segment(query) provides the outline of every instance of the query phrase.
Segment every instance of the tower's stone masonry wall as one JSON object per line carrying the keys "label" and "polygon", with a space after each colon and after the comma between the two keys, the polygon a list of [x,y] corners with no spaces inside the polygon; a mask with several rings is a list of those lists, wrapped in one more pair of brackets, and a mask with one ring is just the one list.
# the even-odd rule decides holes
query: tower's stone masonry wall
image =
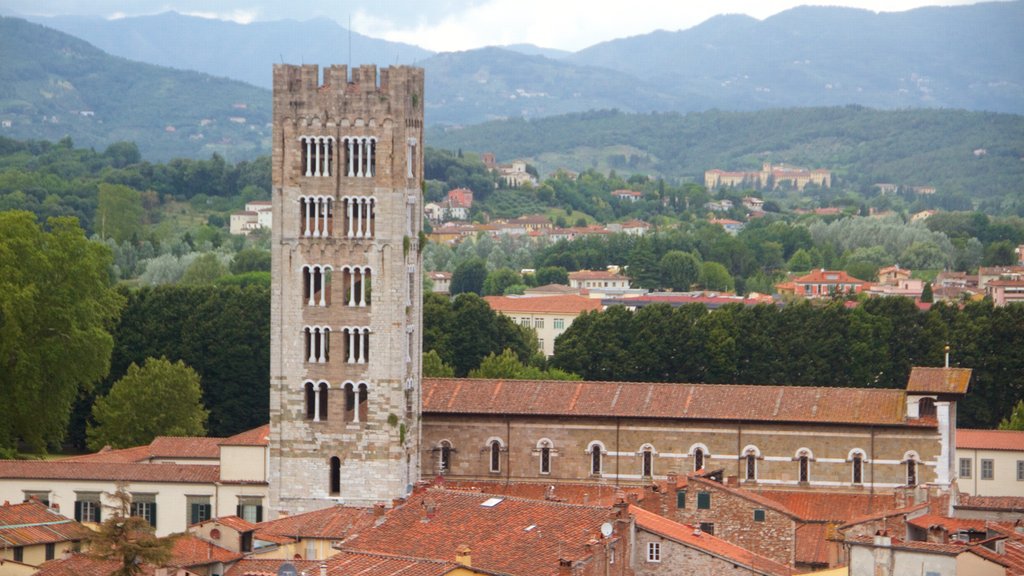
{"label": "tower's stone masonry wall", "polygon": [[[366,505],[401,497],[419,477],[421,278],[418,238],[422,220],[422,178],[423,70],[411,67],[361,68],[327,67],[321,84],[317,65],[274,65],[273,193],[271,340],[271,430],[270,469],[272,514],[302,512],[335,504]],[[373,201],[372,235],[365,237],[348,236],[347,198]],[[368,268],[371,272],[364,289],[371,303],[363,306],[348,306],[347,267]],[[329,359],[325,362],[310,362],[304,332],[307,327],[330,328]],[[360,364],[347,362],[345,328],[369,328],[368,359]],[[307,266],[330,267],[324,305],[309,305]],[[308,419],[306,382],[326,387],[326,418]],[[365,384],[366,402],[356,423],[351,410],[346,414],[346,387]],[[311,237],[303,232],[325,207],[330,206],[328,233]],[[341,460],[335,474],[338,491],[331,492],[331,458]],[[302,202],[317,197],[317,211],[311,216]],[[348,147],[351,141],[373,143],[362,151]],[[352,165],[373,167],[360,176]]]}

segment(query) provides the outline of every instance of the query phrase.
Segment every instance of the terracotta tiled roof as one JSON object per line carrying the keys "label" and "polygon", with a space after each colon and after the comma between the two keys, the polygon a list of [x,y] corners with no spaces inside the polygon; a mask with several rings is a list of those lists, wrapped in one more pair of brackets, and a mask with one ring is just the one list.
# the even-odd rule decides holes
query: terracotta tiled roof
{"label": "terracotta tiled roof", "polygon": [[547,285],[526,289],[527,294],[539,293],[572,294],[578,294],[578,289],[562,284],[547,284]]}
{"label": "terracotta tiled roof", "polygon": [[95,453],[69,457],[60,460],[66,462],[117,462],[122,463],[141,462],[149,459],[150,456],[149,445],[145,445],[123,449],[110,449],[108,446]]}
{"label": "terracotta tiled roof", "polygon": [[972,496],[961,493],[959,502],[955,508],[1024,513],[1024,497],[1010,496]]}
{"label": "terracotta tiled roof", "polygon": [[345,544],[346,548],[375,551],[439,559],[454,559],[456,549],[463,544],[471,548],[473,566],[494,571],[525,576],[551,576],[558,568],[560,559],[584,561],[592,556],[587,544],[591,539],[600,538],[600,526],[611,518],[612,511],[607,508],[541,501],[432,488],[415,495],[405,504],[389,512],[382,523],[357,535]]}
{"label": "terracotta tiled roof", "polygon": [[968,368],[918,367],[913,367],[908,382],[907,391],[917,393],[958,394],[963,394],[967,393],[972,370]]}
{"label": "terracotta tiled roof", "polygon": [[219,480],[219,466],[192,464],[106,463],[95,462],[42,461],[0,460],[0,478],[47,479],[60,480],[64,479],[83,480],[151,482],[190,483],[212,483]]}
{"label": "terracotta tiled roof", "polygon": [[720,483],[713,479],[701,477],[700,472],[695,472],[687,475],[687,484],[691,483],[697,486],[704,485],[710,486],[715,489],[731,494],[736,497],[741,498],[788,516],[794,519],[800,519],[799,515],[794,511],[781,502],[754,491],[748,490],[743,488],[733,487]]}
{"label": "terracotta tiled roof", "polygon": [[267,446],[269,443],[269,423],[256,428],[242,432],[233,436],[220,440],[219,445],[240,446]]}
{"label": "terracotta tiled roof", "polygon": [[[66,558],[53,560],[43,564],[40,569],[34,576],[108,576],[122,565],[114,560],[102,560],[93,558],[77,552]],[[155,568],[150,565],[144,564],[138,567],[141,569],[140,576],[154,576]]]}
{"label": "terracotta tiled roof", "polygon": [[213,523],[219,524],[240,532],[245,532],[257,530],[258,525],[247,521],[234,515],[215,518],[194,524],[197,525],[201,525]]}
{"label": "terracotta tiled roof", "polygon": [[219,450],[218,443],[224,439],[205,437],[181,437],[161,436],[154,439],[149,445],[151,458],[198,459],[219,459]]}
{"label": "terracotta tiled roof", "polygon": [[955,532],[964,530],[968,530],[985,533],[986,521],[981,519],[969,519],[953,518],[932,514],[925,514],[914,518],[908,518],[907,523],[916,527],[927,530],[935,527],[939,527],[948,532]]}
{"label": "terracotta tiled roof", "polygon": [[[452,562],[388,554],[345,550],[325,560],[328,576],[349,576],[354,574],[380,576],[444,576],[460,566]],[[276,576],[278,570],[283,563],[290,562],[300,574],[319,575],[321,561],[299,560],[267,560],[245,559],[238,562],[227,571],[225,576]]]}
{"label": "terracotta tiled roof", "polygon": [[80,540],[89,530],[77,522],[49,509],[37,500],[24,503],[0,505],[0,548]]}
{"label": "terracotta tiled roof", "polygon": [[981,545],[972,546],[969,551],[988,560],[996,563],[1005,567],[1007,576],[1019,576],[1024,575],[1024,543],[1010,540],[1005,542],[1004,554],[1000,554]]}
{"label": "terracotta tiled roof", "polygon": [[804,523],[795,528],[794,561],[798,563],[819,565],[830,563],[829,552],[829,543],[827,539],[828,531],[828,525],[824,523]]}
{"label": "terracotta tiled roof", "polygon": [[735,420],[789,422],[817,422],[884,425],[918,425],[905,417],[905,392],[898,390],[710,384],[601,382],[586,382],[437,378],[423,378],[423,409],[425,413],[550,415],[556,416],[661,418],[699,420]]}
{"label": "terracotta tiled roof", "polygon": [[999,430],[956,429],[956,449],[982,449],[991,450],[1024,451],[1024,431]]}
{"label": "terracotta tiled roof", "polygon": [[501,312],[518,313],[578,314],[589,311],[600,310],[602,306],[600,301],[573,294],[564,294],[553,296],[537,296],[521,297],[499,296],[488,296],[484,298],[493,310]]}
{"label": "terracotta tiled roof", "polygon": [[611,193],[612,196],[629,197],[640,197],[644,194],[642,192],[625,189],[619,189],[612,192]]}
{"label": "terracotta tiled roof", "polygon": [[235,561],[243,557],[242,553],[237,553],[203,540],[190,534],[176,536],[173,543],[172,558],[168,565],[181,567],[200,566],[213,563],[226,563]]}
{"label": "terracotta tiled roof", "polygon": [[851,276],[844,271],[840,270],[828,270],[820,269],[811,271],[806,275],[796,278],[794,282],[800,284],[832,284],[836,283],[851,284],[868,284],[864,281]]}
{"label": "terracotta tiled roof", "polygon": [[877,513],[888,510],[895,510],[898,505],[894,494],[877,493],[873,495],[869,494],[803,491],[765,490],[758,493],[763,497],[784,506],[804,521],[818,521],[845,522],[863,515]]}
{"label": "terracotta tiled roof", "polygon": [[[906,541],[896,538],[891,538],[891,547],[895,549],[900,549],[956,556],[969,548],[965,543],[939,543],[916,541]],[[845,538],[845,542],[851,544],[866,545],[870,546],[874,544],[874,536],[866,535],[868,536],[854,536]]]}
{"label": "terracotta tiled roof", "polygon": [[320,510],[288,516],[258,524],[255,537],[259,539],[267,539],[263,536],[274,536],[300,538],[312,538],[340,540],[368,526],[372,525],[375,519],[372,509],[346,506],[332,506]]}
{"label": "terracotta tiled roof", "polygon": [[581,271],[570,272],[568,275],[571,280],[583,281],[586,280],[622,280],[626,278],[618,273],[606,271],[580,270]]}
{"label": "terracotta tiled roof", "polygon": [[553,496],[552,501],[598,506],[609,506],[615,503],[616,492],[642,497],[643,487],[619,487],[609,484],[564,484],[517,482],[508,483],[498,481],[492,482],[452,481],[444,480],[443,488],[456,491],[465,491],[538,500],[546,500],[551,486],[555,489],[550,492]]}
{"label": "terracotta tiled roof", "polygon": [[638,528],[670,539],[686,546],[691,547],[749,568],[760,574],[784,576],[789,576],[794,572],[788,567],[721,539],[694,529],[694,527],[678,523],[636,506],[630,506],[629,511],[634,517]]}

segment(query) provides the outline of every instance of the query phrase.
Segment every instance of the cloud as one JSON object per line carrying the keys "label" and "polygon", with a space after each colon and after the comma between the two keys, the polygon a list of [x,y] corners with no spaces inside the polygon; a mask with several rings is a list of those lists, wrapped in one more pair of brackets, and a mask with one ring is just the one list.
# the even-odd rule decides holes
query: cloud
{"label": "cloud", "polygon": [[226,12],[191,11],[180,12],[184,15],[208,19],[230,21],[242,24],[248,24],[259,19],[259,12],[256,10],[249,10],[238,9]]}

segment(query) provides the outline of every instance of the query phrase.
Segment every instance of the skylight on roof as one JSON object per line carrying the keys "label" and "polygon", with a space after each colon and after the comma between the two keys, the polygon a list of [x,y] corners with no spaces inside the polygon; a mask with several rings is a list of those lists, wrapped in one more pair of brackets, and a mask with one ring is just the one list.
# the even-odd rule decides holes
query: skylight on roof
{"label": "skylight on roof", "polygon": [[479,505],[482,507],[486,507],[490,508],[495,506],[504,500],[504,498],[494,497],[495,498],[490,498]]}

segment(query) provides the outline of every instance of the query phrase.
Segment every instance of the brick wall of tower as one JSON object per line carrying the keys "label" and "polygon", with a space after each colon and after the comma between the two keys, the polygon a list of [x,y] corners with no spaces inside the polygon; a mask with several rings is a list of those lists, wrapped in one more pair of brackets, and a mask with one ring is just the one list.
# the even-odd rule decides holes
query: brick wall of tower
{"label": "brick wall of tower", "polygon": [[[271,515],[308,511],[338,503],[367,505],[400,497],[419,479],[420,425],[421,270],[418,240],[422,221],[422,143],[424,70],[402,66],[379,69],[371,66],[325,68],[322,81],[317,65],[274,65],[272,164],[273,180],[270,443]],[[368,361],[347,363],[345,328],[369,329]],[[328,359],[311,362],[304,329],[330,329]],[[306,381],[327,387],[325,419],[308,419]],[[319,289],[311,307],[305,267],[331,267],[322,306]],[[356,423],[354,411],[347,411],[345,385],[367,387],[365,406]],[[366,225],[369,209],[357,207],[373,201],[371,237],[350,236],[348,231]],[[339,458],[337,492],[331,492],[331,458]],[[370,270],[367,282],[354,291],[351,282],[366,270]],[[363,294],[370,302],[360,307],[348,294]],[[326,273],[313,282],[327,284]],[[330,217],[321,212],[329,205]],[[357,206],[349,213],[346,203]]]}

